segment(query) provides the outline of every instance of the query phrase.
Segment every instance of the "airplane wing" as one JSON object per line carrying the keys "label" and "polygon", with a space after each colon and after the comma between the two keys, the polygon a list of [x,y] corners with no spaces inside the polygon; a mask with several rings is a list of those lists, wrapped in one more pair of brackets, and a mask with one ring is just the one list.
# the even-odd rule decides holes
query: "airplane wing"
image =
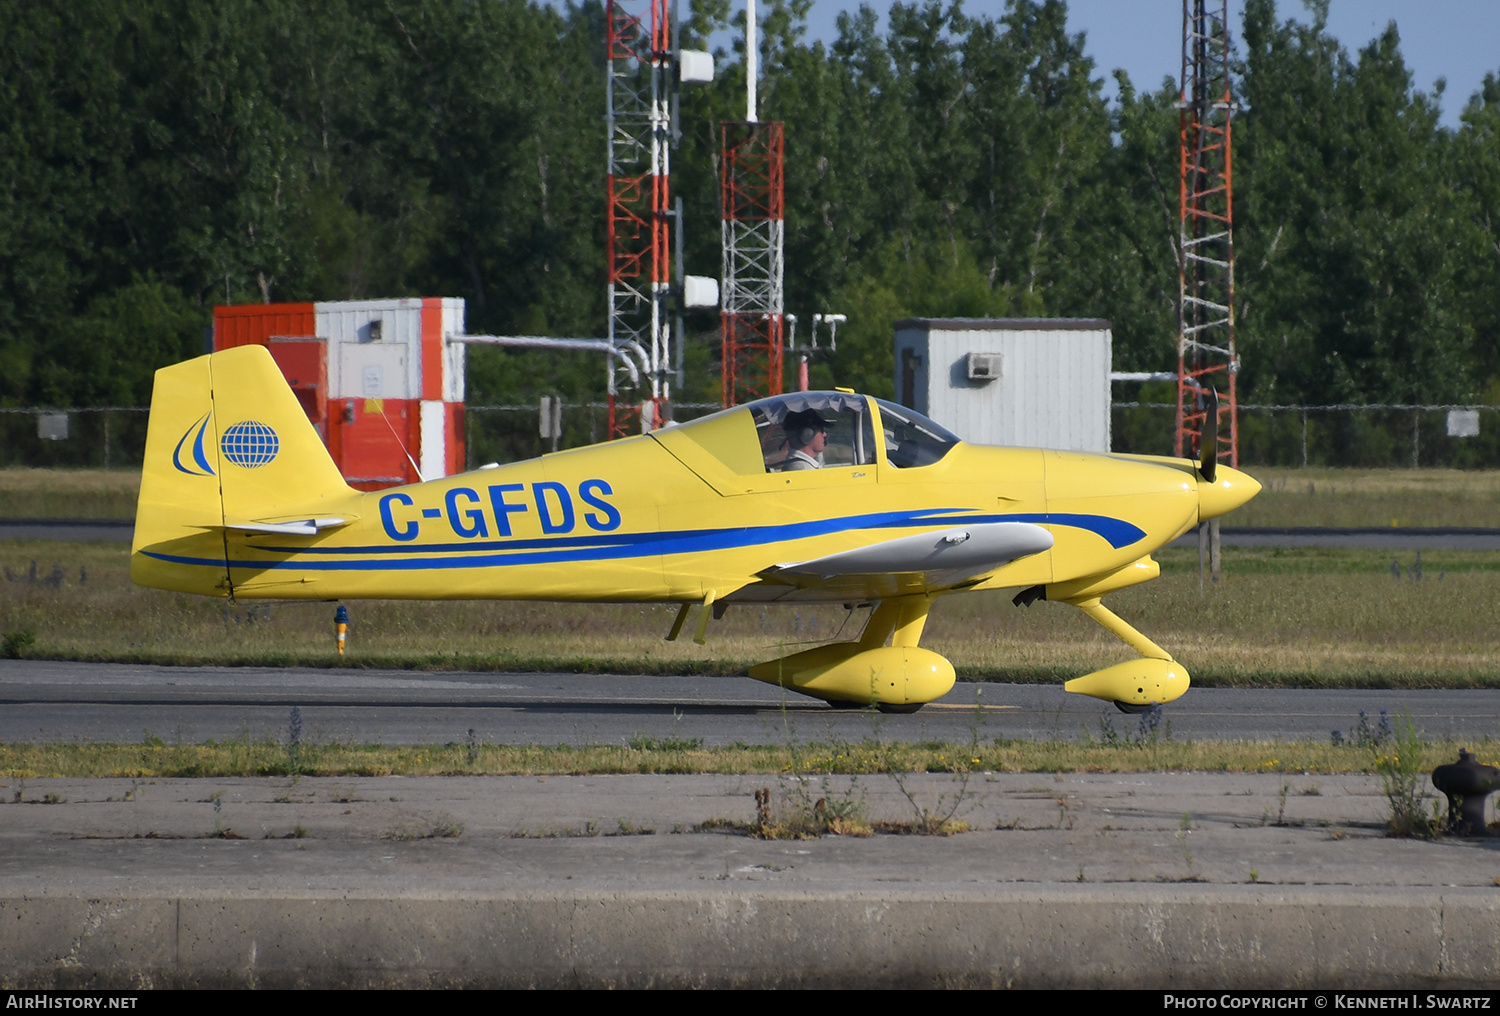
{"label": "airplane wing", "polygon": [[1005,522],[970,525],[908,536],[811,560],[774,565],[759,573],[760,583],[739,589],[730,599],[764,600],[818,598],[875,599],[955,588],[970,582],[1014,560],[1050,549],[1054,543],[1051,532],[1031,523]]}

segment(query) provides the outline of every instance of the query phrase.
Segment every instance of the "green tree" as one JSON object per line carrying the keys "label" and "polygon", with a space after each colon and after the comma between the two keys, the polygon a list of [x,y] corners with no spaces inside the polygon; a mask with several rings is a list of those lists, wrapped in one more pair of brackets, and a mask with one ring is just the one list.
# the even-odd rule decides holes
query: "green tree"
{"label": "green tree", "polygon": [[120,4],[103,0],[53,5],[5,0],[0,11],[0,157],[0,402],[15,405],[32,401],[43,337],[56,331],[91,296],[110,284],[96,254],[109,195],[121,186],[126,142],[119,105],[120,82],[115,45],[121,26]]}
{"label": "green tree", "polygon": [[1246,6],[1244,92],[1248,108],[1236,122],[1239,324],[1248,388],[1268,402],[1444,402],[1465,399],[1472,391],[1472,331],[1456,284],[1462,255],[1452,241],[1464,231],[1450,170],[1450,137],[1439,127],[1437,99],[1413,90],[1394,24],[1362,51],[1356,63],[1326,30],[1326,3],[1311,5],[1312,23],[1277,22],[1272,0],[1253,0]]}

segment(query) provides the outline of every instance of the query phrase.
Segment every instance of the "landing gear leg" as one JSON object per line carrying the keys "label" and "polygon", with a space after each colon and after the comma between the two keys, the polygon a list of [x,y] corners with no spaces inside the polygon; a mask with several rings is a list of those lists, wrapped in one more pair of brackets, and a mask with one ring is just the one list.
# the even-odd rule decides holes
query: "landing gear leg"
{"label": "landing gear leg", "polygon": [[919,642],[931,604],[931,598],[924,596],[909,596],[880,601],[868,621],[860,639],[861,649],[871,649],[883,647],[889,639],[892,646],[903,647],[916,647]]}
{"label": "landing gear leg", "polygon": [[1140,654],[1143,659],[1126,662],[1068,681],[1065,685],[1066,690],[1113,702],[1121,711],[1129,713],[1145,712],[1154,706],[1174,700],[1184,693],[1189,685],[1189,674],[1172,656],[1104,606],[1098,596],[1065,601],[1079,608],[1092,619]]}
{"label": "landing gear leg", "polygon": [[1093,597],[1082,601],[1066,601],[1077,607],[1093,620],[1146,658],[1173,661],[1172,656],[1103,605],[1100,598]]}

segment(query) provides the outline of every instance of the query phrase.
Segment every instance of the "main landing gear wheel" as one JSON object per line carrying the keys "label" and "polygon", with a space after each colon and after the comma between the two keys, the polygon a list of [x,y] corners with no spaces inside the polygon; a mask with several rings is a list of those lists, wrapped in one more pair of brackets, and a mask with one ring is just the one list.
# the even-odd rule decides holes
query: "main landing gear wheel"
{"label": "main landing gear wheel", "polygon": [[1159,708],[1159,703],[1136,704],[1128,703],[1119,700],[1115,700],[1114,705],[1120,712],[1128,714],[1141,714],[1149,712],[1154,709]]}
{"label": "main landing gear wheel", "polygon": [[922,708],[925,703],[905,704],[879,703],[877,707],[882,713],[893,714],[911,714],[915,713]]}

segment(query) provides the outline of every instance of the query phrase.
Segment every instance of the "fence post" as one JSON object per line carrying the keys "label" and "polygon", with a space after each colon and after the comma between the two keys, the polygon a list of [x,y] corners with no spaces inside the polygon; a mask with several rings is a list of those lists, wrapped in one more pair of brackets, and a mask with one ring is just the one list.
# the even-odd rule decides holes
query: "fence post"
{"label": "fence post", "polygon": [[1201,522],[1198,528],[1199,587],[1201,596],[1204,591],[1205,565],[1208,539],[1208,522]]}

